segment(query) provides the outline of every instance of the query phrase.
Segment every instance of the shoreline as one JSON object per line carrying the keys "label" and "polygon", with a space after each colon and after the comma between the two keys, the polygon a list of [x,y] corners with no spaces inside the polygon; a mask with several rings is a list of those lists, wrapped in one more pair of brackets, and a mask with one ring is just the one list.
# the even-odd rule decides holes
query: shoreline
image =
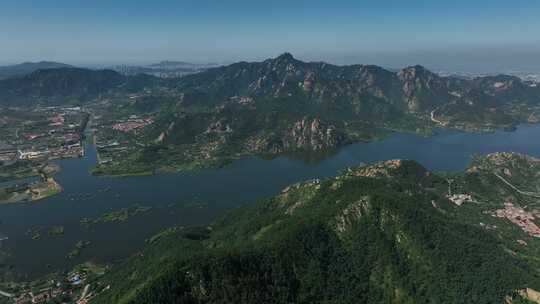
{"label": "shoreline", "polygon": [[52,177],[46,177],[44,180],[26,185],[20,186],[23,187],[20,191],[13,191],[10,196],[0,201],[0,205],[7,204],[12,204],[29,203],[37,201],[54,196],[62,192],[64,190],[59,183]]}
{"label": "shoreline", "polygon": [[[450,134],[456,133],[457,134],[466,134],[469,132],[462,132],[460,131],[454,132],[450,130],[446,129],[442,129],[437,135],[446,136],[450,131]],[[365,161],[361,159],[359,161],[357,158],[353,158],[355,162],[354,164],[346,164],[347,167],[354,167],[352,166],[363,164],[361,163],[367,164],[371,163],[370,159]],[[291,182],[287,181],[287,185],[294,183],[297,181],[303,181],[312,179],[318,177],[303,177],[303,175],[299,175],[301,176]],[[248,171],[241,171],[231,170],[236,174],[240,174],[243,172],[248,172],[249,174],[253,174],[254,177],[258,175],[259,174],[258,172],[251,169],[246,170]],[[134,179],[136,183],[148,184],[150,181],[150,185],[153,180],[152,178],[144,179],[142,177],[140,181],[136,181],[136,179]],[[80,174],[87,169],[89,164],[88,159],[87,160],[83,162],[85,166],[77,166],[77,170],[83,170]],[[106,196],[113,198],[113,197],[116,198],[116,193],[122,194],[122,198],[124,196],[122,192],[117,192],[116,190],[112,190],[111,194]],[[337,171],[334,171],[334,165],[329,165],[327,171],[325,168],[325,171],[338,172],[344,169],[337,168]],[[241,168],[251,168],[251,163],[252,162],[248,161],[246,166],[246,164],[239,166]],[[279,170],[277,173],[281,175],[279,176],[285,176],[287,175],[287,171]],[[476,141],[476,137],[472,136],[472,137],[465,135],[463,140],[466,140],[466,138],[471,139],[471,137],[473,141]],[[314,173],[311,168],[307,167],[306,170],[310,176]],[[93,157],[93,155],[91,150],[86,150],[90,152],[91,153],[87,153],[87,158],[88,156],[91,160]],[[440,169],[435,169],[432,167],[425,167],[432,171],[444,171]],[[317,175],[320,179],[325,178],[325,174],[323,171],[323,173]],[[351,151],[360,151],[365,150],[361,147],[359,148],[355,148]],[[203,195],[203,198],[196,198],[193,200],[206,200]],[[276,176],[276,178],[281,179],[288,180],[288,178],[280,177]],[[431,142],[439,142],[436,140],[431,140],[427,139],[426,141]],[[132,202],[139,202],[139,198],[135,198]],[[79,216],[77,214],[77,216],[83,218],[81,217],[88,216],[86,213]],[[376,155],[376,151],[375,154],[371,153],[373,150],[371,149],[367,151],[371,151],[369,155]],[[165,171],[167,172],[159,171],[156,173],[163,173],[172,172],[170,171]],[[394,159],[396,158],[390,157],[386,157],[386,155],[384,159]],[[340,162],[336,164],[341,168],[342,162]],[[538,127],[535,127],[531,130],[535,130],[535,131],[539,130]],[[387,146],[383,144],[384,145],[376,145],[377,147],[381,146],[383,148]],[[528,154],[532,155],[539,154],[537,153],[533,153],[529,152]],[[73,189],[68,189],[65,191],[69,193]],[[405,143],[407,142],[407,138],[410,138],[407,136],[405,136]],[[288,168],[290,167],[287,165],[286,166],[281,168],[284,169]],[[165,174],[168,175],[174,176],[176,174],[173,173],[169,174]],[[131,182],[127,179],[126,178],[125,183],[129,183]],[[166,188],[173,191],[175,191],[175,189],[173,188]],[[103,184],[107,184],[107,180],[105,180],[105,182],[102,181]],[[63,200],[65,198],[61,197],[57,200]],[[253,201],[257,199],[255,197],[254,199],[250,199],[249,201]],[[403,155],[402,159],[406,159],[408,157],[404,156]],[[262,162],[265,163],[269,163],[271,164],[273,162]],[[297,168],[294,165],[290,168]],[[344,157],[348,160],[350,160],[350,158],[346,157]],[[85,193],[84,190],[79,190],[83,192],[80,193]],[[56,225],[56,222],[51,224],[52,225]],[[441,160],[442,162],[446,162],[446,160]],[[165,198],[165,200],[170,200],[169,198]],[[51,200],[51,202],[55,202],[56,200]],[[127,225],[130,223],[126,223],[122,225]],[[428,136],[427,138],[434,137],[432,136]],[[216,171],[208,170],[211,172],[215,172]],[[409,134],[413,134],[412,132],[408,132]],[[255,160],[256,164],[259,160]],[[140,201],[144,204],[146,202]],[[151,206],[153,204],[149,201]],[[62,260],[64,257],[64,255],[62,255]],[[378,161],[379,160],[374,160],[374,162]],[[529,133],[526,130],[525,133]],[[405,147],[408,147],[407,143]],[[362,155],[363,154],[358,155],[361,157]],[[289,161],[286,161],[286,163],[289,163]],[[271,172],[275,172],[272,170],[271,168]],[[189,176],[193,174],[187,174]],[[201,175],[205,176],[205,173]],[[222,176],[219,173],[218,176]],[[178,185],[180,184],[176,183],[174,184]],[[280,191],[280,189],[279,189],[275,191]],[[238,202],[242,202],[239,199]],[[108,205],[106,208],[110,208]],[[455,169],[458,170],[462,170],[460,169]],[[241,200],[244,201],[248,201],[246,200]],[[107,209],[102,209],[105,210],[109,210]],[[421,140],[422,142],[425,140]],[[227,171],[229,170],[225,170],[223,171]],[[146,187],[143,189],[147,189]],[[153,190],[149,190],[147,191],[151,191]],[[86,148],[90,149],[89,147]],[[263,178],[264,180],[264,177],[260,177]],[[537,151],[537,149],[534,150]],[[254,156],[253,159],[255,159]],[[402,141],[397,141],[400,142]],[[499,150],[502,151],[504,150]],[[265,172],[267,171],[262,171]],[[214,188],[209,188],[212,189]],[[71,204],[73,203],[68,203]],[[87,238],[90,239],[92,238]]]}
{"label": "shoreline", "polygon": [[[97,177],[112,178],[124,178],[142,176],[150,176],[165,173],[170,173],[195,172],[206,169],[217,169],[225,167],[229,165],[233,162],[248,157],[254,157],[262,159],[272,159],[280,157],[286,157],[297,160],[305,160],[300,155],[316,154],[316,151],[291,151],[277,154],[255,153],[241,153],[237,155],[232,155],[228,158],[222,159],[214,159],[214,161],[209,161],[210,165],[197,165],[198,162],[186,163],[182,163],[177,166],[166,167],[158,167],[143,171],[108,174],[106,169],[104,173],[93,173],[95,166],[89,169],[89,174]],[[411,130],[397,129],[385,129],[386,132],[380,136],[375,136],[369,139],[363,138],[352,141],[320,153],[322,157],[319,161],[323,161],[328,158],[323,156],[326,152],[330,156],[335,153],[338,153],[348,146],[357,144],[374,142],[387,139],[397,133],[401,133],[412,134],[425,137],[433,137],[439,135],[439,131],[448,132],[456,132],[472,134],[492,134],[498,132],[516,132],[519,127],[527,126],[540,125],[540,123],[536,123],[524,122],[524,123],[504,125],[484,128],[479,127],[470,129],[457,126],[434,126],[419,132]],[[99,160],[99,154],[96,150],[97,156]],[[217,160],[216,164],[212,164]],[[297,155],[300,157],[293,157]]]}

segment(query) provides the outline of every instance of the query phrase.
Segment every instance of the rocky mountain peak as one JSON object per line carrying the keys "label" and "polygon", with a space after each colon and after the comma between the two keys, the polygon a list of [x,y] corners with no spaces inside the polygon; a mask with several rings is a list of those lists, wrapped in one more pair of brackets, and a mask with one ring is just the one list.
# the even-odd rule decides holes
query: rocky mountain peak
{"label": "rocky mountain peak", "polygon": [[270,59],[269,61],[271,65],[272,69],[281,71],[290,72],[294,71],[302,62],[294,58],[292,54],[288,53],[284,53],[273,59]]}
{"label": "rocky mountain peak", "polygon": [[343,142],[343,138],[334,125],[330,125],[317,118],[310,119],[305,117],[301,120],[295,122],[283,139],[285,149],[290,150],[311,150],[316,151],[335,147],[339,145]]}
{"label": "rocky mountain peak", "polygon": [[426,77],[430,78],[437,77],[437,75],[420,65],[416,65],[414,66],[410,66],[402,69],[397,73],[398,77],[402,80],[411,80],[419,78],[426,78]]}
{"label": "rocky mountain peak", "polygon": [[296,60],[291,53],[287,52],[284,53],[275,58],[276,62],[277,61],[291,62]]}

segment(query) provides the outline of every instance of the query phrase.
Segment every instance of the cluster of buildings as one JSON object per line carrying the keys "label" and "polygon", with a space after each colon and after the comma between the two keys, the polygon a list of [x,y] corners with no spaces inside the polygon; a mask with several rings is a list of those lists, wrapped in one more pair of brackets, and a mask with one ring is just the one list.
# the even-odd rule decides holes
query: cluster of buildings
{"label": "cluster of buildings", "polygon": [[537,226],[534,221],[536,216],[531,212],[527,212],[522,207],[514,206],[513,202],[508,201],[504,203],[504,208],[493,211],[493,216],[500,218],[505,218],[518,226],[525,232],[532,236],[540,238],[540,227]]}
{"label": "cluster of buildings", "polygon": [[49,303],[63,302],[67,298],[71,299],[76,298],[80,298],[75,303],[87,303],[88,285],[81,290],[82,287],[87,278],[86,273],[72,272],[62,282],[50,281],[51,286],[43,288],[39,290],[27,290],[21,293],[20,295],[13,298],[15,304],[26,304]]}
{"label": "cluster of buildings", "polygon": [[[116,159],[124,157],[134,146],[134,139],[136,142],[136,136],[141,135],[139,131],[149,125],[155,123],[152,117],[140,117],[136,115],[131,115],[129,118],[121,120],[116,120],[104,118],[95,115],[94,123],[93,125],[96,129],[95,138],[95,142],[97,150],[97,160],[99,164],[104,164],[112,162]],[[119,132],[111,132],[111,129],[117,131]]]}
{"label": "cluster of buildings", "polygon": [[82,139],[80,134],[74,133],[66,133],[68,134],[63,134],[60,138],[62,142],[60,145],[50,146],[47,145],[38,147],[31,146],[17,150],[17,158],[23,160],[29,160],[42,159],[46,158],[53,159],[80,157],[84,155],[84,148],[82,144]]}
{"label": "cluster of buildings", "polygon": [[540,71],[535,72],[533,71],[522,71],[516,70],[493,72],[471,72],[457,71],[459,72],[451,71],[440,70],[436,72],[440,76],[447,77],[451,76],[456,77],[468,79],[473,79],[479,77],[493,76],[501,74],[509,75],[514,76],[519,78],[527,83],[532,86],[536,86],[536,84],[540,83]]}
{"label": "cluster of buildings", "polygon": [[59,288],[46,288],[38,291],[34,293],[32,291],[25,293],[14,299],[15,304],[28,304],[43,303],[47,303],[52,300],[61,296],[62,295],[68,295],[67,292],[63,291]]}
{"label": "cluster of buildings", "polygon": [[451,195],[447,195],[447,198],[452,202],[458,206],[460,206],[464,203],[468,202],[472,202],[472,196],[469,194],[453,194]]}
{"label": "cluster of buildings", "polygon": [[237,102],[238,103],[244,105],[252,104],[253,102],[254,101],[252,97],[246,96],[234,96],[230,98],[233,102]]}
{"label": "cluster of buildings", "polygon": [[123,132],[129,132],[135,130],[141,129],[147,126],[148,125],[153,123],[153,120],[150,118],[143,118],[129,117],[131,118],[125,121],[113,124],[112,128],[115,130]]}
{"label": "cluster of buildings", "polygon": [[7,162],[19,160],[33,160],[67,158],[82,156],[84,152],[81,133],[85,127],[88,116],[78,107],[72,108],[63,108],[51,107],[42,109],[34,113],[24,120],[20,120],[12,126],[10,126],[10,130],[4,130],[12,135],[7,140],[9,144],[0,145],[0,162]]}

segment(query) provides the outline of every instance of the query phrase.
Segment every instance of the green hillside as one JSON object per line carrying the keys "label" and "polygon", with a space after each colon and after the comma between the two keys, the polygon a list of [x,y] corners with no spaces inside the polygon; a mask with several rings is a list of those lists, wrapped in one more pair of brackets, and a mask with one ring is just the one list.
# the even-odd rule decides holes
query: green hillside
{"label": "green hillside", "polygon": [[350,143],[378,138],[395,131],[400,131],[430,134],[434,128],[456,128],[474,131],[491,131],[501,128],[510,128],[519,123],[540,121],[540,89],[529,85],[514,77],[506,76],[482,77],[469,80],[439,76],[420,66],[408,67],[395,72],[371,65],[338,66],[320,62],[303,62],[286,53],[278,57],[260,62],[242,62],[175,79],[170,79],[161,83],[170,98],[161,97],[162,103],[155,99],[155,123],[144,130],[141,148],[134,153],[96,168],[93,173],[117,175],[167,170],[177,170],[220,166],[244,155],[270,156],[287,153],[326,153]]}
{"label": "green hillside", "polygon": [[[123,264],[113,268],[97,285],[98,296],[91,303],[503,303],[506,297],[518,299],[517,291],[526,287],[538,290],[540,286],[538,261],[527,254],[538,251],[538,240],[519,229],[511,222],[484,212],[501,208],[504,200],[494,200],[517,194],[514,189],[504,187],[491,178],[494,172],[512,170],[513,182],[525,188],[539,182],[540,161],[516,154],[494,154],[476,160],[466,172],[453,174],[431,173],[413,161],[390,161],[351,169],[336,177],[321,181],[316,180],[290,186],[274,197],[236,209],[211,226],[202,228],[172,228],[149,240],[147,248]],[[448,179],[455,182],[450,191],[454,194],[464,190],[467,185],[471,186],[472,198],[461,205],[450,201],[448,194]],[[501,193],[494,194],[479,186],[489,183],[491,189],[502,188]],[[528,246],[516,244],[516,238],[527,240]],[[522,202],[516,197],[515,204],[520,207]],[[519,179],[533,176],[534,180]],[[498,226],[491,229],[486,223]],[[493,200],[485,203],[489,195]]]}

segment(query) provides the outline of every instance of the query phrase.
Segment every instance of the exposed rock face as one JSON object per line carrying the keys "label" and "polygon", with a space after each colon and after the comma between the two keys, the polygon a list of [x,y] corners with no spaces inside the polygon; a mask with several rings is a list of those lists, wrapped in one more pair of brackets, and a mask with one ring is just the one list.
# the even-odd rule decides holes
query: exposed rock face
{"label": "exposed rock face", "polygon": [[342,233],[346,232],[346,231],[355,224],[362,215],[368,212],[370,207],[370,204],[366,197],[362,199],[352,203],[341,211],[341,213],[335,216],[335,228],[337,232]]}
{"label": "exposed rock face", "polygon": [[311,119],[305,118],[293,124],[294,125],[288,132],[283,140],[284,150],[310,150],[317,151],[338,146],[344,142],[344,138],[336,130],[335,126],[324,124],[319,118]]}
{"label": "exposed rock face", "polygon": [[449,97],[448,89],[444,81],[437,75],[420,66],[414,66],[400,70],[397,75],[402,84],[402,88],[405,100],[407,104],[409,111],[416,112],[428,110],[441,103],[448,101]]}
{"label": "exposed rock face", "polygon": [[205,132],[206,133],[229,133],[233,131],[229,124],[225,122],[220,120],[221,121],[214,122],[210,124]]}
{"label": "exposed rock face", "polygon": [[264,136],[252,136],[246,140],[245,148],[248,151],[256,153],[262,153],[277,154],[282,152],[282,148],[280,144],[273,141],[269,138]]}
{"label": "exposed rock face", "polygon": [[173,129],[175,125],[175,123],[174,121],[170,123],[165,131],[162,131],[156,140],[157,143],[161,143],[165,140],[168,135]]}
{"label": "exposed rock face", "polygon": [[314,82],[315,82],[315,73],[311,72],[309,72],[305,77],[302,83],[302,87],[305,91],[309,91],[312,90]]}
{"label": "exposed rock face", "polygon": [[540,303],[540,292],[530,288],[524,288],[526,289],[519,290],[518,293],[523,297],[529,300],[530,301],[537,303]]}

